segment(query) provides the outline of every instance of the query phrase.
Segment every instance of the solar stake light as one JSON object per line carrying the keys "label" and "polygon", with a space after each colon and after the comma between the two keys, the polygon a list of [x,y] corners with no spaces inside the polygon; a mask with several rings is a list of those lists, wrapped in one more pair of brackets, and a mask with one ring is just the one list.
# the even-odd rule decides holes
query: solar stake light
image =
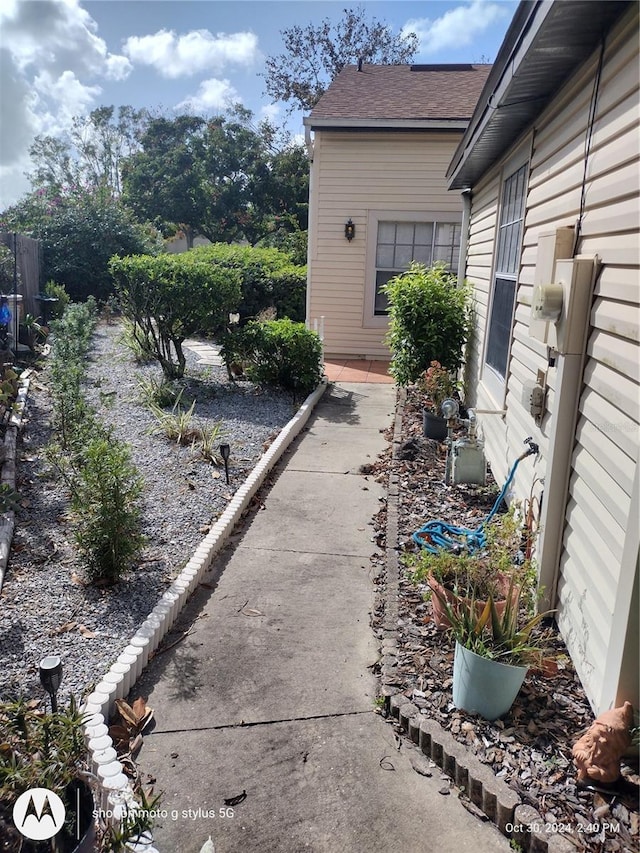
{"label": "solar stake light", "polygon": [[52,713],[57,713],[57,697],[56,695],[62,680],[62,663],[60,657],[53,655],[44,657],[40,662],[39,669],[40,680],[43,687],[50,696],[51,700]]}
{"label": "solar stake light", "polygon": [[230,455],[230,446],[228,443],[220,444],[220,453],[223,459],[225,468],[226,483],[229,484],[229,471],[228,462]]}

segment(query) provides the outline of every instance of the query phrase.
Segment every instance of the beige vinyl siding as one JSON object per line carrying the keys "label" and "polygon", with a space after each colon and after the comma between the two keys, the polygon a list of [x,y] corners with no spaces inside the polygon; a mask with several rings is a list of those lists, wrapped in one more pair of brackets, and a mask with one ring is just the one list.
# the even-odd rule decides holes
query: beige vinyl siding
{"label": "beige vinyl siding", "polygon": [[477,329],[467,350],[467,364],[465,370],[465,387],[468,400],[471,405],[477,405],[482,408],[493,407],[493,403],[479,392],[478,378],[480,374],[487,317],[496,234],[499,187],[498,177],[478,185],[473,191],[472,202],[472,216],[470,221],[465,274],[467,279],[473,283],[474,308],[477,322]]}
{"label": "beige vinyl siding", "polygon": [[[586,207],[578,253],[602,258],[603,267],[594,292],[571,461],[557,591],[558,621],[583,684],[595,711],[600,712],[616,700],[610,668],[624,669],[616,623],[628,619],[629,599],[637,558],[637,544],[625,548],[625,541],[637,536],[638,519],[633,517],[633,498],[637,485],[638,446],[640,433],[639,260],[640,232],[638,196],[640,188],[637,9],[608,37],[587,174]],[[556,402],[556,369],[547,365],[547,346],[529,336],[529,313],[540,235],[564,226],[575,226],[579,213],[589,106],[597,63],[596,53],[560,92],[535,124],[515,316],[506,396],[507,416],[480,416],[489,460],[498,481],[502,482],[528,433],[541,445],[541,459],[533,465],[529,459],[520,464],[512,495],[521,499],[528,495],[534,475],[545,476],[551,420]],[[473,193],[467,276],[474,284],[478,300],[479,350],[486,332],[486,295],[490,280],[486,265],[490,252],[487,236],[487,187],[495,187],[496,205],[501,164],[497,164]],[[547,413],[539,429],[522,403],[523,384],[535,380],[538,369],[547,374]],[[478,408],[501,407],[502,401],[491,398],[479,373]]]}
{"label": "beige vinyl siding", "polygon": [[[459,194],[447,192],[445,178],[447,167],[459,139],[459,134],[416,132],[341,132],[320,130],[315,132],[312,169],[312,190],[310,200],[311,239],[308,262],[308,322],[312,324],[324,316],[324,347],[326,356],[389,358],[389,350],[383,342],[386,329],[384,320],[371,323],[365,312],[365,287],[375,287],[370,272],[367,280],[367,240],[377,240],[377,233],[367,233],[370,212],[415,213],[417,218],[429,218],[430,213],[449,214],[452,221],[461,221],[462,206]],[[350,217],[356,226],[355,238],[349,243],[344,236],[344,225]]]}

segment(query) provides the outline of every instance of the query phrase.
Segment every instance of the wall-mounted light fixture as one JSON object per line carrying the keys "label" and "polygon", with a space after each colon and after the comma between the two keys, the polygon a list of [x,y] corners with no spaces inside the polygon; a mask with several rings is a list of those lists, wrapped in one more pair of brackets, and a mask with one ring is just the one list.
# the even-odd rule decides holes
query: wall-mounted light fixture
{"label": "wall-mounted light fixture", "polygon": [[350,217],[345,225],[344,230],[345,238],[350,242],[352,241],[355,235],[355,225]]}

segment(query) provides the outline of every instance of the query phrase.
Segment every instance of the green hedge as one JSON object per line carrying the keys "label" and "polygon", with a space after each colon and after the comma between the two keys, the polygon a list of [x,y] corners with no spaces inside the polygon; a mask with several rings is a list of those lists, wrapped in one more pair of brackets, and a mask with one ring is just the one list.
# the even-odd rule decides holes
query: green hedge
{"label": "green hedge", "polygon": [[241,316],[241,322],[256,318],[263,310],[274,307],[279,318],[286,317],[294,321],[303,321],[305,317],[306,281],[306,267],[293,263],[290,255],[275,248],[259,248],[219,243],[198,247],[190,252],[200,260],[204,260],[222,269],[232,270],[240,274],[242,296],[238,309]]}
{"label": "green hedge", "polygon": [[448,371],[455,373],[462,364],[464,348],[471,326],[470,295],[468,287],[458,287],[456,277],[448,271],[444,264],[437,264],[430,268],[414,262],[408,270],[390,279],[383,288],[389,302],[389,329],[386,339],[392,354],[390,371],[398,384],[402,386],[415,382],[433,361],[437,361]]}
{"label": "green hedge", "polygon": [[211,264],[195,251],[174,255],[167,254],[159,256],[142,255],[111,259],[109,267],[115,281],[118,298],[124,315],[133,325],[134,332],[159,362],[167,378],[181,378],[186,365],[181,343],[188,337],[202,332],[214,334],[227,326],[229,312],[237,311],[241,296],[239,271]]}
{"label": "green hedge", "polygon": [[257,384],[282,388],[293,393],[294,399],[309,393],[318,385],[322,378],[322,346],[319,336],[306,328],[303,323],[295,323],[286,318],[264,322],[251,321],[244,327],[227,336],[222,349],[222,355],[230,372],[235,365],[241,365],[249,378]]}

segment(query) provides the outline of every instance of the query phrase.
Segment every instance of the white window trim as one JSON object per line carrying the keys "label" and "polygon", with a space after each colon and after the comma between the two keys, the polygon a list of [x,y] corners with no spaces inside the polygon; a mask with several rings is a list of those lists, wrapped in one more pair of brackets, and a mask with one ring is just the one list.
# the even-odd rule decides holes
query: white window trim
{"label": "white window trim", "polygon": [[[519,282],[522,258],[522,248],[524,237],[526,212],[529,189],[530,166],[532,153],[533,136],[520,146],[502,165],[499,175],[499,187],[489,295],[484,333],[480,380],[489,396],[495,401],[497,408],[502,409],[505,404],[510,368],[514,320],[517,307]],[[525,181],[525,194],[517,273],[515,280],[515,288],[511,327],[512,332],[508,347],[506,372],[503,379],[486,361],[497,271],[498,249],[502,208],[504,183],[524,165],[528,165]]]}
{"label": "white window trim", "polygon": [[388,328],[388,316],[375,314],[375,291],[378,224],[382,221],[399,222],[441,222],[462,224],[462,211],[454,212],[433,211],[421,209],[413,211],[369,211],[367,221],[367,239],[365,273],[365,289],[363,313],[363,328]]}

